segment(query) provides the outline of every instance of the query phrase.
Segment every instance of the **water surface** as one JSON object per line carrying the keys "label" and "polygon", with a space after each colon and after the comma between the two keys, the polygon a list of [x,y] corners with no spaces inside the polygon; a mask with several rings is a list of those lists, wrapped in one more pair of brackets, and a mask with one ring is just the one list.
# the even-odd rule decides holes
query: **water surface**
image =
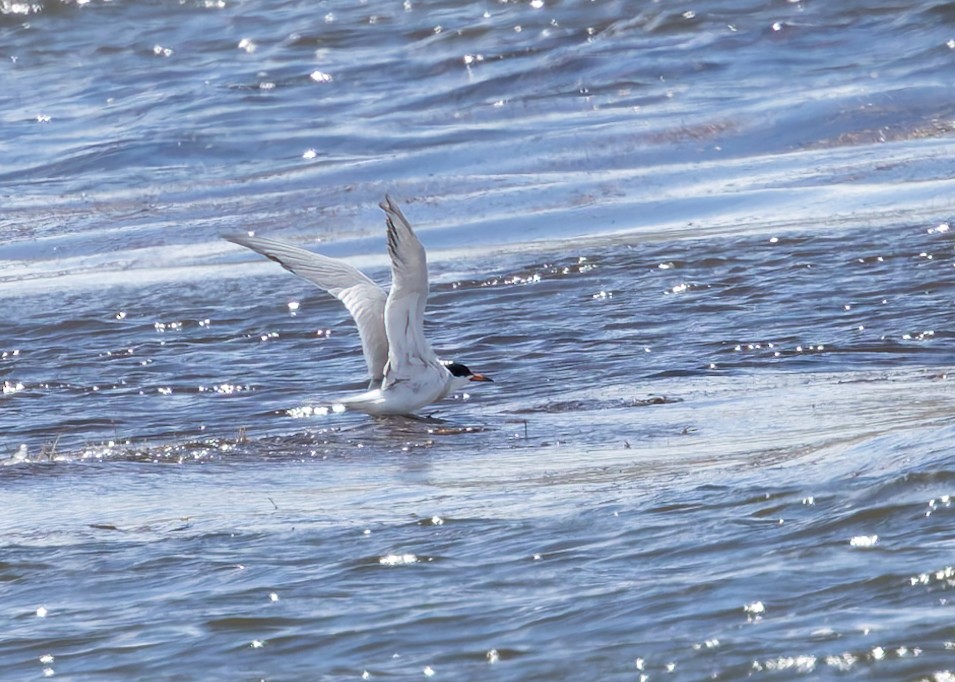
{"label": "water surface", "polygon": [[[953,6],[948,3],[530,2],[355,2],[17,3],[0,1],[0,199],[0,382],[0,548],[0,667],[5,678],[124,679],[823,679],[948,680],[953,674],[952,569],[955,246],[951,230]],[[327,410],[339,396],[364,387],[364,366],[353,324],[335,299],[218,236],[248,229],[343,258],[388,283],[380,199],[387,191],[400,203],[428,249],[432,281],[426,333],[440,352],[496,379],[434,407],[439,421],[383,420]]]}

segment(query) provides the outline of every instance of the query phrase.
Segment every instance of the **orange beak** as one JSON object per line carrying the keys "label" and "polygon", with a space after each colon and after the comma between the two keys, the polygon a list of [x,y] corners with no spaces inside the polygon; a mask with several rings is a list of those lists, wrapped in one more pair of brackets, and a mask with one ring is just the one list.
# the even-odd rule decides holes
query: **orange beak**
{"label": "orange beak", "polygon": [[470,376],[469,379],[470,381],[487,382],[493,382],[493,379],[484,375],[475,373]]}

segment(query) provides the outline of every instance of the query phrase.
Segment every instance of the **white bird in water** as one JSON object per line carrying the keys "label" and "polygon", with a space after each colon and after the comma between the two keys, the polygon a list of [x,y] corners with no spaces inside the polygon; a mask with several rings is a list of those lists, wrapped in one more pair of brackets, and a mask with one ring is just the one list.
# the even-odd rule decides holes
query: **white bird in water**
{"label": "white bird in water", "polygon": [[280,264],[284,268],[329,292],[344,304],[356,322],[370,378],[369,391],[339,401],[347,407],[373,415],[408,415],[425,406],[440,400],[473,382],[492,382],[489,377],[473,372],[461,363],[440,361],[424,335],[424,312],[429,289],[425,250],[397,205],[387,195],[380,206],[386,212],[388,248],[391,261],[392,285],[388,293],[360,271],[345,262],[274,240],[255,236],[227,235],[225,239],[253,250]]}

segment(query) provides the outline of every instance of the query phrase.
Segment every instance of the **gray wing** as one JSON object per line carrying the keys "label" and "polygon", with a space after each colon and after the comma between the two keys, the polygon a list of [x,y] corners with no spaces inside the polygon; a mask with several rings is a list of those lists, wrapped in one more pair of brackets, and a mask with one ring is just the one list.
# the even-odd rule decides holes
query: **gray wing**
{"label": "gray wing", "polygon": [[387,295],[383,289],[358,270],[341,260],[328,257],[272,239],[243,235],[223,235],[224,239],[251,249],[276,262],[294,274],[315,284],[339,299],[346,307],[356,322],[368,371],[373,384],[382,380],[389,350],[384,319]]}
{"label": "gray wing", "polygon": [[425,250],[400,210],[390,197],[386,196],[380,207],[385,211],[387,218],[388,249],[392,264],[392,286],[387,298],[384,314],[384,323],[389,346],[388,359],[388,374],[396,379],[405,378],[415,371],[415,367],[437,361],[437,357],[424,336],[424,313],[429,290],[427,264]]}

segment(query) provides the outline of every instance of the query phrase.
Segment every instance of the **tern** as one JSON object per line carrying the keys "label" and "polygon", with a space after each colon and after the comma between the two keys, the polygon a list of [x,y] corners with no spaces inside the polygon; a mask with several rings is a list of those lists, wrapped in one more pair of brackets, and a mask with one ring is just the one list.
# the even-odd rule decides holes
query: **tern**
{"label": "tern", "polygon": [[251,235],[223,235],[224,239],[253,250],[274,261],[294,274],[313,283],[337,298],[344,304],[356,323],[370,379],[368,391],[338,401],[346,407],[375,416],[410,415],[421,408],[438,401],[474,382],[491,382],[489,377],[472,371],[461,363],[440,361],[424,334],[424,313],[429,290],[426,253],[408,221],[393,200],[387,195],[380,204],[386,215],[388,250],[391,262],[392,286],[388,292],[348,263],[275,240]]}

